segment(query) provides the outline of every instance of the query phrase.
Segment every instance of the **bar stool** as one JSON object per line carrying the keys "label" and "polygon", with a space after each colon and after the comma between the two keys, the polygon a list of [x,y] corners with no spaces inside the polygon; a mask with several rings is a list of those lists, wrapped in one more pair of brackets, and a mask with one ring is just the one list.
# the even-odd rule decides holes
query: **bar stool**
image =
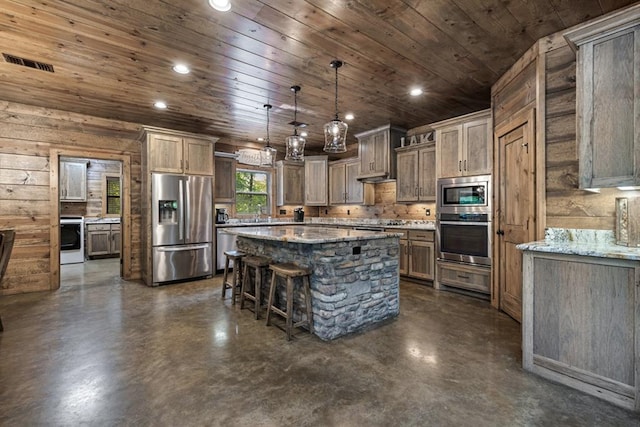
{"label": "bar stool", "polygon": [[[225,265],[222,286],[222,299],[225,299],[226,289],[231,289],[231,293],[234,306],[236,303],[236,294],[237,296],[239,287],[240,289],[243,259],[246,255],[244,252],[235,250],[224,251],[225,259]],[[228,274],[230,261],[234,262],[232,282],[228,282]]]}
{"label": "bar stool", "polygon": [[[244,268],[242,284],[240,295],[240,309],[242,310],[244,307],[245,298],[254,302],[254,307],[255,319],[258,320],[261,306],[261,292],[263,272],[266,274],[266,269],[271,262],[270,258],[262,256],[249,256],[244,259]],[[253,282],[253,289],[250,293],[250,273],[249,269],[254,269],[255,278]]]}
{"label": "bar stool", "polygon": [[[278,314],[286,320],[286,326],[287,340],[291,340],[291,335],[293,327],[307,326],[310,333],[313,333],[313,327],[310,288],[310,269],[299,266],[293,263],[280,263],[269,265],[272,272],[267,309],[266,325],[270,326],[270,320],[271,312]],[[302,278],[303,289],[306,306],[306,319],[293,324],[293,303],[294,279],[298,277]],[[279,276],[286,279],[286,312],[273,305]]]}

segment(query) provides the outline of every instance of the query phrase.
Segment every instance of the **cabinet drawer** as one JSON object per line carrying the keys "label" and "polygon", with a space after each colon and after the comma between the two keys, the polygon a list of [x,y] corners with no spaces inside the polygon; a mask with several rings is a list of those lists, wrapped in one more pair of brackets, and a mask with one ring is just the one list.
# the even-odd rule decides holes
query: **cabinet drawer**
{"label": "cabinet drawer", "polygon": [[121,229],[121,224],[119,223],[115,224],[111,224],[111,231],[120,231]]}
{"label": "cabinet drawer", "polygon": [[438,262],[438,281],[442,284],[466,289],[478,292],[486,293],[490,293],[490,269],[486,268]]}
{"label": "cabinet drawer", "polygon": [[388,228],[384,230],[385,232],[394,233],[400,233],[404,234],[400,237],[399,238],[404,240],[408,239],[408,230],[396,229],[392,228]]}
{"label": "cabinet drawer", "polygon": [[87,231],[110,231],[111,229],[111,224],[87,224]]}
{"label": "cabinet drawer", "polygon": [[411,240],[415,240],[428,241],[432,242],[435,240],[434,235],[434,231],[432,230],[409,230],[408,233],[408,238]]}

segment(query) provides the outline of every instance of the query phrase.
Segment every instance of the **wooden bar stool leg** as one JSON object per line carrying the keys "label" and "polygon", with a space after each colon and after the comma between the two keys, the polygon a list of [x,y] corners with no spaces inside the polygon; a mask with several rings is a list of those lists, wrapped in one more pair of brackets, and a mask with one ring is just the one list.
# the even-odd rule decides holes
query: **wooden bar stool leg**
{"label": "wooden bar stool leg", "polygon": [[275,271],[273,271],[272,274],[270,286],[269,291],[269,295],[268,299],[267,310],[266,325],[270,327],[270,319],[275,292],[276,284],[276,275],[277,275]]}
{"label": "wooden bar stool leg", "polygon": [[221,298],[224,299],[226,294],[228,276],[229,264],[229,257],[225,257],[225,265],[223,278],[222,287],[222,294]]}
{"label": "wooden bar stool leg", "polygon": [[291,340],[293,321],[293,294],[294,282],[292,277],[287,277],[286,292],[287,301],[286,320],[286,326],[287,340]]}
{"label": "wooden bar stool leg", "polygon": [[312,306],[311,305],[310,283],[309,276],[303,276],[303,284],[305,297],[305,301],[307,313],[307,320],[308,324],[309,332],[313,334]]}
{"label": "wooden bar stool leg", "polygon": [[255,319],[259,321],[260,309],[261,305],[260,300],[261,289],[262,279],[262,272],[263,268],[259,266],[256,270],[256,279],[254,285],[254,305]]}
{"label": "wooden bar stool leg", "polygon": [[247,285],[247,281],[249,278],[248,268],[249,268],[248,264],[245,263],[243,269],[242,279],[242,283],[240,293],[240,309],[242,310],[244,307],[245,298],[244,294],[246,290]]}

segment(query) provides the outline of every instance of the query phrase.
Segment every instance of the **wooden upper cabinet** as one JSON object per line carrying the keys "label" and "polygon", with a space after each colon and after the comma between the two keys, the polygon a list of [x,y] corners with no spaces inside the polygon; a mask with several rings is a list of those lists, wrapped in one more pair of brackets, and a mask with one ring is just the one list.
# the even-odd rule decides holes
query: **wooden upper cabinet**
{"label": "wooden upper cabinet", "polygon": [[236,162],[235,158],[229,157],[225,157],[215,156],[215,177],[214,196],[215,202],[222,203],[235,203],[235,175]]}
{"label": "wooden upper cabinet", "polygon": [[355,135],[359,142],[359,153],[360,165],[359,178],[364,179],[370,178],[373,179],[393,179],[396,175],[396,162],[393,153],[393,149],[400,146],[400,138],[405,135],[406,130],[388,125]]}
{"label": "wooden upper cabinet", "polygon": [[278,161],[276,164],[277,184],[276,195],[276,202],[277,206],[292,205],[304,205],[305,176],[305,168],[303,163],[297,162]]}
{"label": "wooden upper cabinet", "polygon": [[487,174],[492,173],[492,126],[490,109],[432,124],[436,131],[437,148],[436,152],[437,160],[437,177],[454,177]]}
{"label": "wooden upper cabinet", "polygon": [[326,206],[329,204],[328,195],[328,156],[305,156],[304,161],[304,183],[305,191],[304,204],[310,206]]}
{"label": "wooden upper cabinet", "polygon": [[60,201],[69,202],[85,202],[87,199],[87,165],[86,161],[62,160],[60,162],[59,186],[60,192]]}
{"label": "wooden upper cabinet", "polygon": [[157,128],[145,127],[145,138],[148,169],[151,172],[203,175],[212,176],[214,172],[214,144],[217,138]]}
{"label": "wooden upper cabinet", "polygon": [[640,185],[640,47],[640,3],[631,7],[595,20],[564,33],[565,38],[577,52],[576,88],[577,132],[579,160],[579,188],[595,188]]}
{"label": "wooden upper cabinet", "polygon": [[429,144],[406,147],[396,149],[398,170],[396,184],[396,202],[403,202],[435,201],[436,193],[436,150],[434,142]]}
{"label": "wooden upper cabinet", "polygon": [[366,184],[358,180],[360,172],[360,162],[358,158],[342,160],[329,164],[329,202],[331,205],[342,204],[361,204],[370,205],[374,204],[374,199],[375,191],[372,186],[374,184]]}

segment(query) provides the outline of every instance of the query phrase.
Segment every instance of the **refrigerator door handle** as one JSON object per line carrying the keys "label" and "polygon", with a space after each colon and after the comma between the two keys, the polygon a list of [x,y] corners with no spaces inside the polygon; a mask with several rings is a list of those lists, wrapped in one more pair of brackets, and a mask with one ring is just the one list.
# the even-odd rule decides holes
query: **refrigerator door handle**
{"label": "refrigerator door handle", "polygon": [[198,244],[196,245],[186,245],[176,246],[164,247],[160,247],[154,248],[159,252],[177,252],[190,250],[194,250],[205,249],[209,247],[209,244]]}
{"label": "refrigerator door handle", "polygon": [[192,214],[190,207],[192,194],[190,188],[191,184],[188,177],[185,177],[182,182],[185,187],[185,200],[184,198],[185,214],[186,212],[184,223],[184,227],[186,235],[185,239],[185,243],[189,243],[191,241],[190,236],[191,236],[190,223],[190,218]]}
{"label": "refrigerator door handle", "polygon": [[184,240],[184,230],[185,212],[184,208],[183,181],[181,178],[179,181],[179,217],[180,215],[179,224],[179,240],[182,241]]}

